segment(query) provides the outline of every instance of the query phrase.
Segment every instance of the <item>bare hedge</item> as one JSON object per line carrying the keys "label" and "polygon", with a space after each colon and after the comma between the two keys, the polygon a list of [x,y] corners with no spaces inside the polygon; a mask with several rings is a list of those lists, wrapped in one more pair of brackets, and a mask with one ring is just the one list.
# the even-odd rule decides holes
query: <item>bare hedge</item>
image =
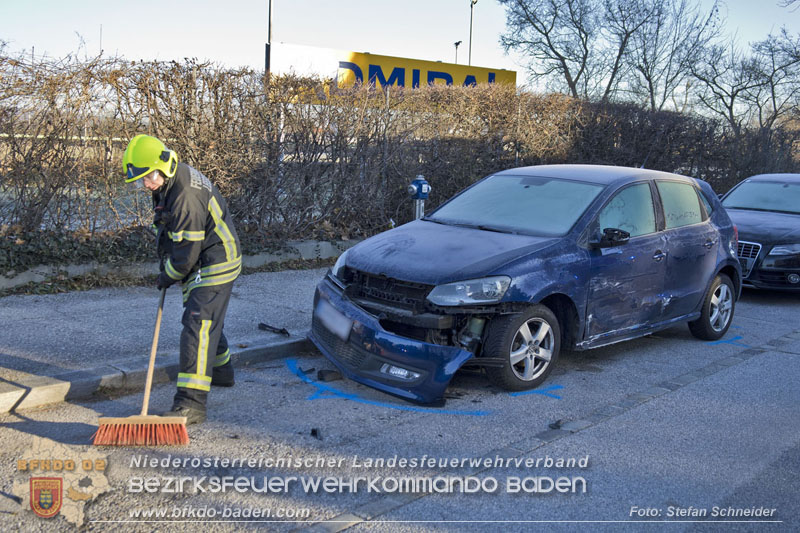
{"label": "bare hedge", "polygon": [[797,132],[782,127],[765,132],[755,128],[735,136],[718,121],[693,115],[659,112],[624,103],[600,104],[577,100],[558,94],[538,95],[503,86],[451,87],[434,86],[414,90],[334,89],[319,80],[290,76],[273,78],[266,91],[262,74],[246,69],[232,70],[190,60],[182,62],[130,62],[119,59],[29,61],[0,56],[0,225],[5,236],[41,231],[66,233],[90,240],[149,223],[149,198],[124,187],[120,160],[128,139],[141,132],[162,138],[185,160],[207,174],[227,196],[244,240],[254,246],[293,238],[365,236],[409,220],[412,210],[404,189],[415,176],[422,173],[433,185],[430,208],[490,172],[514,166],[548,163],[600,163],[668,170],[706,179],[720,192],[752,173],[799,170],[791,148]]}

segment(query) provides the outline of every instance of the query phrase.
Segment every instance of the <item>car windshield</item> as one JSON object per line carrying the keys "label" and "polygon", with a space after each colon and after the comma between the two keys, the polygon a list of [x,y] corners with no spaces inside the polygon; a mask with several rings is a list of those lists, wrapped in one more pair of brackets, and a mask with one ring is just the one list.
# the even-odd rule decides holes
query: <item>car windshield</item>
{"label": "car windshield", "polygon": [[770,211],[794,214],[800,214],[800,183],[789,183],[774,181],[754,181],[741,184],[726,197],[722,203],[723,207],[730,208],[765,211]]}
{"label": "car windshield", "polygon": [[560,236],[566,234],[590,204],[606,186],[598,184],[533,176],[493,175],[458,195],[425,219],[444,224],[459,225],[494,231],[550,236]]}

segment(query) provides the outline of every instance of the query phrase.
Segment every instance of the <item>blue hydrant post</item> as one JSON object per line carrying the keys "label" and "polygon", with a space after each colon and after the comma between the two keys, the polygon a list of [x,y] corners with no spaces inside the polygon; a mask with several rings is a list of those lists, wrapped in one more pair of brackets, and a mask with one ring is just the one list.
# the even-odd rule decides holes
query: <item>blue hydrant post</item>
{"label": "blue hydrant post", "polygon": [[418,175],[416,179],[409,185],[408,192],[414,201],[414,216],[415,220],[424,217],[424,203],[432,189],[429,184],[422,175]]}

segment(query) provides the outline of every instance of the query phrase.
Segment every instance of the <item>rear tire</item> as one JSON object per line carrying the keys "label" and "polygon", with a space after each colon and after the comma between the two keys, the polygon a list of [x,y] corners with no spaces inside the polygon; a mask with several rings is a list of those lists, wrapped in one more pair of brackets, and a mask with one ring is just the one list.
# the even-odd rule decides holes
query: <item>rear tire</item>
{"label": "rear tire", "polygon": [[496,317],[489,324],[483,347],[484,356],[504,359],[503,367],[487,367],[486,371],[490,382],[506,390],[519,391],[535,388],[546,380],[558,358],[560,350],[561,334],[558,320],[548,308],[542,305],[535,305],[522,313]]}
{"label": "rear tire", "polygon": [[733,284],[729,277],[724,274],[718,274],[710,286],[704,299],[700,318],[687,324],[693,336],[703,340],[717,340],[724,336],[732,322],[735,306],[735,292]]}

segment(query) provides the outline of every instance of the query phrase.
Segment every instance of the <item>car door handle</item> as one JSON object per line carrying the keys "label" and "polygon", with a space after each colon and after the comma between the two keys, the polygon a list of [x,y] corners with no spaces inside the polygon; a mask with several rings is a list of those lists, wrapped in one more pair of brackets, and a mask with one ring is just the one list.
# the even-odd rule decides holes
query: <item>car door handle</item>
{"label": "car door handle", "polygon": [[661,261],[666,257],[666,253],[660,250],[657,250],[653,256],[653,258],[656,262],[660,262]]}
{"label": "car door handle", "polygon": [[715,245],[717,241],[715,240],[707,240],[704,244],[705,247],[709,249],[710,249]]}

